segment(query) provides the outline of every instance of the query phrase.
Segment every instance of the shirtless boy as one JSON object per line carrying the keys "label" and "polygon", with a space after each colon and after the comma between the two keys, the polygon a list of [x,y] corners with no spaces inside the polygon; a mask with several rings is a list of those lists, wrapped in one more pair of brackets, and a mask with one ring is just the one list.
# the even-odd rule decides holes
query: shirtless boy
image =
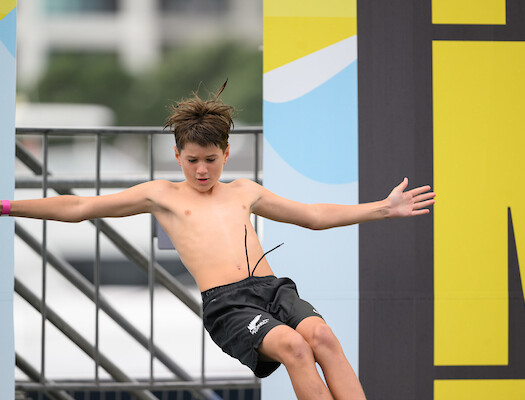
{"label": "shirtless boy", "polygon": [[[214,341],[226,352],[250,367],[258,377],[268,376],[282,363],[286,367],[298,399],[366,399],[362,388],[337,339],[326,323],[310,304],[298,297],[293,281],[287,278],[276,278],[267,262],[250,219],[251,213],[277,221],[295,224],[309,229],[318,230],[389,218],[414,216],[428,213],[435,196],[427,186],[405,191],[409,181],[405,178],[384,200],[360,205],[305,204],[282,198],[250,180],[240,179],[230,183],[218,182],[229,155],[228,135],[232,124],[232,109],[217,98],[222,89],[213,98],[204,102],[197,95],[174,106],[166,125],[173,130],[176,142],[175,156],[185,175],[185,181],[177,183],[161,180],[143,183],[116,194],[94,197],[60,196],[36,200],[2,201],[2,214],[14,216],[73,222],[106,217],[122,217],[143,213],[152,213],[168,234],[202,293],[204,322]],[[315,366],[316,361],[321,367],[327,383],[322,380]]]}

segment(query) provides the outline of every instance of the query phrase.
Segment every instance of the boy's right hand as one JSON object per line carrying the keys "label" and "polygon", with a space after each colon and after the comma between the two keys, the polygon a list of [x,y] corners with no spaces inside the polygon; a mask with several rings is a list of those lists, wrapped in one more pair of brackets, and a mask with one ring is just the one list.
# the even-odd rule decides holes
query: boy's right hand
{"label": "boy's right hand", "polygon": [[427,185],[412,189],[404,192],[408,185],[408,178],[405,177],[401,184],[394,188],[386,200],[388,205],[388,211],[387,218],[393,218],[408,217],[426,214],[431,211],[427,208],[435,203],[435,193],[430,191],[431,187]]}

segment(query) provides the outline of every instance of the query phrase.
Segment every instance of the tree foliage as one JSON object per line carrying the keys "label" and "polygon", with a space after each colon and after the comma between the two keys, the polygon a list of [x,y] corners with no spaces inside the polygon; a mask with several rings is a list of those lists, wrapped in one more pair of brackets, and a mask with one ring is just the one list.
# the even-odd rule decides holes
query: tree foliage
{"label": "tree foliage", "polygon": [[260,124],[262,120],[262,53],[256,49],[250,49],[235,43],[223,43],[197,47],[180,48],[167,51],[160,63],[144,73],[134,76],[125,71],[115,54],[83,53],[59,53],[52,55],[47,70],[38,84],[37,90],[30,91],[30,100],[35,101],[47,102],[103,104],[109,107],[116,113],[117,125],[159,126],[163,124],[167,116],[169,104],[191,95],[193,91],[198,91],[200,96],[206,98],[218,89],[225,80],[229,79],[228,86],[221,98],[226,103],[233,105],[237,110],[237,120],[247,124]]}

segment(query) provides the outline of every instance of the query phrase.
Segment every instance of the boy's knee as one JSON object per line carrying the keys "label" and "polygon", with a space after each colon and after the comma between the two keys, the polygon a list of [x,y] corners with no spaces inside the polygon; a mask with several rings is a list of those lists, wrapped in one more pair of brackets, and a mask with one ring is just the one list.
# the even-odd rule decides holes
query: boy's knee
{"label": "boy's knee", "polygon": [[282,340],[283,363],[302,362],[307,359],[313,358],[313,353],[311,348],[307,341],[299,334],[295,332],[291,332]]}
{"label": "boy's knee", "polygon": [[325,324],[319,324],[314,328],[311,341],[311,346],[314,352],[314,353],[320,350],[329,350],[334,351],[339,349],[340,345],[338,340],[333,332],[329,326]]}

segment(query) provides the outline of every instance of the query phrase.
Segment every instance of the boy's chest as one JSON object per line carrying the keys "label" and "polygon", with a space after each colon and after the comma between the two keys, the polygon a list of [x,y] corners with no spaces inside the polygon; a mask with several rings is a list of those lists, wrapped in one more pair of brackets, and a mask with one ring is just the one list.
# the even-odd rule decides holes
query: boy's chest
{"label": "boy's chest", "polygon": [[214,221],[224,222],[229,221],[245,221],[251,212],[250,210],[252,201],[247,195],[233,195],[231,196],[221,196],[205,198],[189,198],[184,201],[174,202],[170,207],[176,219],[184,223],[197,223],[201,224]]}

